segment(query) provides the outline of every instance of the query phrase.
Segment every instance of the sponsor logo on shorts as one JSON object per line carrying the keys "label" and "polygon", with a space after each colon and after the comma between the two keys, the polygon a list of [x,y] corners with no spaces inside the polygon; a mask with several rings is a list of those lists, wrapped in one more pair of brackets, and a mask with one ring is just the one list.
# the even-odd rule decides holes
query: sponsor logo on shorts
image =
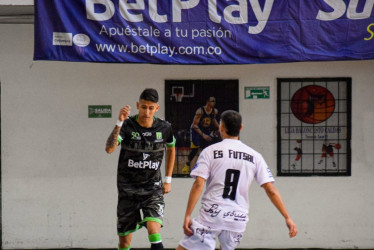
{"label": "sponsor logo on shorts", "polygon": [[195,232],[196,234],[200,239],[201,243],[204,243],[205,237],[207,235],[212,233],[209,229],[205,228],[196,228]]}
{"label": "sponsor logo on shorts", "polygon": [[234,237],[232,238],[234,238],[234,242],[236,243],[240,243],[243,236],[243,234],[241,233],[235,233]]}
{"label": "sponsor logo on shorts", "polygon": [[160,204],[159,203],[158,214],[161,216],[163,216],[164,212],[164,206]]}

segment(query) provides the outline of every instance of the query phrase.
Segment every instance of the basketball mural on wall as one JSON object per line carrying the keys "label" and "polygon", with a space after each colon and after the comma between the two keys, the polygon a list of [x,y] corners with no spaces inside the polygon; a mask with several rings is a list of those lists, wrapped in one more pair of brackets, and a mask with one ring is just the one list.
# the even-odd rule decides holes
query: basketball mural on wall
{"label": "basketball mural on wall", "polygon": [[[175,164],[173,170],[173,177],[190,177],[190,172],[193,168],[200,152],[206,147],[221,140],[218,129],[220,118],[220,114],[226,110],[234,110],[239,111],[239,80],[233,79],[224,80],[220,79],[194,79],[190,80],[186,79],[170,79],[165,81],[165,119],[172,124],[173,132],[176,138],[176,153]],[[196,121],[200,131],[210,137],[207,140],[195,133],[193,127]]]}
{"label": "basketball mural on wall", "polygon": [[335,107],[335,99],[332,93],[327,89],[321,86],[315,85],[309,85],[299,89],[293,96],[291,100],[291,109],[293,114],[301,121],[310,124],[317,124],[326,121],[334,113]]}

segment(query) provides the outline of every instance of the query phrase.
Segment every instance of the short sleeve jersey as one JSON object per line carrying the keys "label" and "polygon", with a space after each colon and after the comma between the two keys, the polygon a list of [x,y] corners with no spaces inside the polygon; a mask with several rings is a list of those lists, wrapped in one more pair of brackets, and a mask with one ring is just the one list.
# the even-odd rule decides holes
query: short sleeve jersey
{"label": "short sleeve jersey", "polygon": [[120,192],[135,193],[141,195],[152,194],[155,190],[159,190],[162,186],[161,179],[161,173],[160,169],[164,155],[165,147],[174,147],[175,143],[175,139],[173,135],[171,125],[167,122],[158,118],[154,118],[153,124],[151,128],[145,128],[139,125],[137,121],[137,116],[132,116],[125,120],[119,134],[119,142],[121,145],[121,149],[118,164],[117,184]]}
{"label": "short sleeve jersey", "polygon": [[249,206],[249,188],[254,178],[260,186],[269,182],[274,182],[274,179],[263,157],[257,152],[239,140],[231,139],[225,139],[222,141],[212,145],[204,149],[200,155],[190,175],[195,178],[198,176],[206,179],[206,188],[201,201],[202,205],[197,219],[203,224],[212,228],[219,230],[227,230],[237,232],[244,232],[248,220]]}
{"label": "short sleeve jersey", "polygon": [[209,133],[213,130],[211,128],[213,119],[215,119],[216,113],[215,115],[216,109],[213,109],[211,113],[209,114],[207,114],[204,108],[205,107],[200,107],[201,117],[198,126],[202,132],[206,134],[211,134]]}

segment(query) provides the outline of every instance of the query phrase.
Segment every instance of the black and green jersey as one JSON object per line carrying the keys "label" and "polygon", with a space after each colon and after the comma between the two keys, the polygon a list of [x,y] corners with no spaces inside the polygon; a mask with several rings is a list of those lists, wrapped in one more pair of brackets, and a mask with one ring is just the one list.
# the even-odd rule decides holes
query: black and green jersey
{"label": "black and green jersey", "polygon": [[124,192],[130,195],[147,195],[151,194],[156,190],[161,190],[162,185],[161,178],[161,173],[160,169],[166,147],[174,147],[175,143],[175,139],[172,132],[171,124],[159,118],[155,118],[151,128],[145,128],[140,126],[137,122],[137,116],[133,116],[125,120],[121,129],[118,140],[121,146],[121,150],[119,158],[117,182],[119,192]]}

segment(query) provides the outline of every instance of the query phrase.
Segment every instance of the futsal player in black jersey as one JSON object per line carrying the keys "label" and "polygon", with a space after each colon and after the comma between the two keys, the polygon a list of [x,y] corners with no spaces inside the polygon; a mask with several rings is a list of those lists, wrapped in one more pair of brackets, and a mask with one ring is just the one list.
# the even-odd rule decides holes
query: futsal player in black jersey
{"label": "futsal player in black jersey", "polygon": [[[175,157],[175,141],[170,123],[156,117],[155,114],[159,109],[158,100],[158,92],[154,89],[145,89],[142,93],[137,104],[138,114],[130,117],[130,111],[131,107],[128,105],[121,109],[118,118],[117,124],[107,140],[106,145],[106,153],[113,153],[119,144],[121,147],[118,163],[117,184],[118,191],[117,220],[117,230],[119,237],[119,250],[129,250],[132,238],[132,233],[144,226],[148,231],[148,237],[151,244],[151,249],[156,250],[163,249],[162,241],[160,231],[163,221],[164,202],[163,195],[171,191],[171,179]],[[166,147],[166,169],[164,182],[162,180],[160,169],[164,153]]]}

